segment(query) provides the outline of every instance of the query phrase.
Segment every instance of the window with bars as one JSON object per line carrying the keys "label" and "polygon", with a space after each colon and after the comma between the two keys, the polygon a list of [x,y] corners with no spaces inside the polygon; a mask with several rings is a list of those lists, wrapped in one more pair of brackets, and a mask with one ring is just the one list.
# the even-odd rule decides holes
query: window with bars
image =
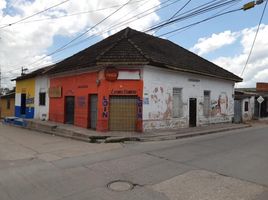
{"label": "window with bars", "polygon": [[41,106],[45,106],[46,104],[46,93],[44,92],[40,92],[39,95],[39,105]]}
{"label": "window with bars", "polygon": [[209,117],[210,105],[210,91],[206,90],[204,92],[204,101],[203,110],[204,116]]}
{"label": "window with bars", "polygon": [[183,116],[183,111],[182,96],[182,88],[173,88],[173,118],[178,118]]}

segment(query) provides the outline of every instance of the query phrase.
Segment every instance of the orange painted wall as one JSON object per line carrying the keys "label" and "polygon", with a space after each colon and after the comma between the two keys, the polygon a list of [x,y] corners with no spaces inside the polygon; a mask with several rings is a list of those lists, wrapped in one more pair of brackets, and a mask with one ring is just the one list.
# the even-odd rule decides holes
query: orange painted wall
{"label": "orange painted wall", "polygon": [[[109,109],[109,98],[114,90],[132,90],[136,91],[136,95],[142,100],[143,88],[143,80],[119,80],[112,82],[105,80],[103,73],[91,72],[93,73],[88,73],[77,75],[63,77],[51,78],[50,83],[50,87],[62,87],[62,98],[50,98],[49,115],[49,120],[57,122],[64,123],[65,119],[64,111],[65,107],[65,96],[75,96],[75,118],[74,125],[86,128],[88,128],[89,124],[89,98],[88,98],[90,94],[98,94],[98,106],[97,129],[99,131],[108,131]],[[142,131],[142,116],[137,118],[137,123],[136,127],[137,131]],[[106,107],[106,115],[104,112],[103,98],[108,99],[108,104]],[[101,83],[97,86],[96,80],[99,79]],[[139,108],[142,114],[142,107]]]}
{"label": "orange painted wall", "polygon": [[7,98],[3,98],[1,99],[0,100],[0,118],[10,117],[15,115],[15,98],[10,98],[10,107],[8,110],[7,105]]}

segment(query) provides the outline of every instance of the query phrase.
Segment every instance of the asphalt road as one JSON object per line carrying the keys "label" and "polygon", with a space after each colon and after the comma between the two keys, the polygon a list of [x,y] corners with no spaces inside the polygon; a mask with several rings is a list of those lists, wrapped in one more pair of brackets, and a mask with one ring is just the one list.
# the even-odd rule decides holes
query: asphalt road
{"label": "asphalt road", "polygon": [[[0,200],[78,200],[99,199],[138,200],[142,199],[149,200],[213,200],[231,199],[236,200],[268,200],[268,126],[260,125],[245,129],[186,139],[170,141],[140,143],[114,144],[90,144],[18,128],[0,125]],[[131,190],[127,190],[129,185],[121,181],[126,181],[133,184]]]}

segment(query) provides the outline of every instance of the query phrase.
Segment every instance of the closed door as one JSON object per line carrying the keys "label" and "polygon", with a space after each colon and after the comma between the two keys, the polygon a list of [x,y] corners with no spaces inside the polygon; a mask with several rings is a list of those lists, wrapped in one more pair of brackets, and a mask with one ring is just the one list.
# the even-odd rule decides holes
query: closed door
{"label": "closed door", "polygon": [[75,104],[75,100],[74,96],[66,96],[65,99],[65,123],[68,124],[74,124],[74,114]]}
{"label": "closed door", "polygon": [[190,98],[189,101],[189,126],[191,127],[195,127],[196,125],[196,119],[197,103],[196,98]]}
{"label": "closed door", "polygon": [[137,97],[135,96],[111,96],[110,98],[109,123],[109,130],[114,131],[134,131],[136,130],[137,112]]}
{"label": "closed door", "polygon": [[90,99],[89,97],[89,101],[90,107],[89,105],[90,110],[89,111],[90,115],[89,118],[89,122],[90,128],[95,129],[96,129],[97,119],[97,113],[98,111],[97,106],[98,100],[98,96],[94,94],[95,95],[89,95]]}
{"label": "closed door", "polygon": [[26,113],[26,94],[21,94],[21,106],[20,113],[21,115],[25,115]]}
{"label": "closed door", "polygon": [[242,107],[241,100],[235,100],[234,103],[234,122],[237,123],[241,123],[242,121]]}

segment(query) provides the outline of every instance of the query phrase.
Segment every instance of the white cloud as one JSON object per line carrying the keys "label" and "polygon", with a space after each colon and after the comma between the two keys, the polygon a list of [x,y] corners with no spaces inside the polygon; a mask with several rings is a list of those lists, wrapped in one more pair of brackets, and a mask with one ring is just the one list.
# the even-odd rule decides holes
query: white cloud
{"label": "white cloud", "polygon": [[[261,25],[257,39],[254,46],[253,51],[243,76],[244,81],[236,85],[239,87],[255,87],[256,82],[268,82],[268,25]],[[240,43],[243,48],[242,52],[237,52],[237,55],[228,57],[220,57],[214,60],[213,62],[226,69],[240,76],[243,68],[244,67],[251,47],[256,31],[256,27],[248,28],[240,31],[241,37]]]}
{"label": "white cloud", "polygon": [[[19,67],[23,66],[31,68],[51,63],[53,59],[49,56],[45,59],[32,66],[27,65],[48,54],[47,49],[53,45],[53,39],[57,36],[62,36],[73,37],[99,22],[128,1],[126,0],[104,0],[100,1],[96,0],[79,0],[79,4],[76,0],[72,0],[64,4],[32,18],[30,20],[38,20],[50,17],[56,17],[75,13],[82,12],[115,6],[115,7],[96,12],[86,14],[76,15],[69,17],[65,17],[55,20],[46,20],[35,22],[17,24],[0,30],[0,65],[2,69],[2,73],[4,77],[11,77],[19,74]],[[45,9],[62,1],[63,0],[51,1],[49,5],[47,0],[37,0],[33,1],[25,0],[16,1],[0,0],[0,27],[4,24],[8,24]],[[155,10],[160,3],[160,0],[131,0],[133,1],[103,23],[98,26],[91,32],[99,32],[109,26],[134,16],[152,7],[156,6]],[[135,22],[126,24],[122,27],[118,27],[112,32],[110,34],[120,30],[128,26],[140,30],[142,30],[150,26],[159,19],[157,13],[153,13]],[[6,78],[2,80],[2,84],[10,84]],[[107,36],[109,34],[103,34],[103,36]],[[11,70],[16,70],[16,71],[8,72]]]}
{"label": "white cloud", "polygon": [[229,45],[235,42],[239,35],[239,34],[235,32],[232,32],[229,30],[217,34],[213,33],[210,37],[200,38],[198,41],[190,50],[198,54],[199,55],[203,55],[211,52],[220,48],[224,46]]}

